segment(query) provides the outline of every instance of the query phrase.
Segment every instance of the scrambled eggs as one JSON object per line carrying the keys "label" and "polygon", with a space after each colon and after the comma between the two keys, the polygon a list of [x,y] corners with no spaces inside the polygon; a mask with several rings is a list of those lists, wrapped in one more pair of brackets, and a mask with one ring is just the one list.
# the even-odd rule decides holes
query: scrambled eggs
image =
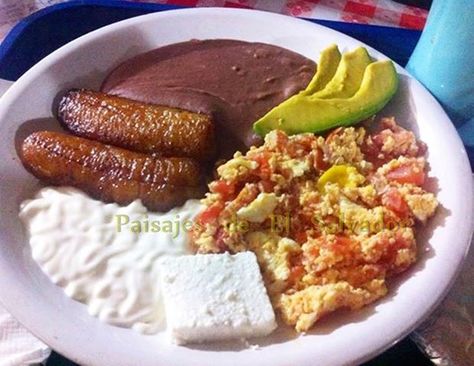
{"label": "scrambled eggs", "polygon": [[387,292],[387,279],[404,271],[416,261],[415,222],[425,223],[434,213],[438,204],[434,195],[423,188],[426,176],[425,145],[415,139],[414,134],[398,126],[393,119],[383,119],[375,132],[369,133],[362,127],[337,128],[325,137],[306,134],[287,136],[283,131],[273,131],[266,135],[264,146],[251,148],[245,156],[240,153],[217,169],[219,178],[209,185],[210,191],[203,201],[207,208],[197,217],[193,233],[193,242],[199,253],[253,251],[257,256],[273,305],[285,322],[301,332],[308,330],[323,316],[341,308],[358,309],[384,296]]}

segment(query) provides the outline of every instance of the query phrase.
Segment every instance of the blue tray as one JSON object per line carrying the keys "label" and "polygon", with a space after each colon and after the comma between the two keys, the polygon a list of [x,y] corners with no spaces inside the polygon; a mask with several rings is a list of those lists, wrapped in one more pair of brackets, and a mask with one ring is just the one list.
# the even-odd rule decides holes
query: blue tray
{"label": "blue tray", "polygon": [[[181,8],[177,6],[145,3],[136,3],[108,0],[99,1],[95,0],[86,0],[82,1],[72,1],[55,5],[39,11],[24,19],[13,28],[0,46],[0,78],[15,81],[32,66],[53,51],[72,40],[80,36],[96,29],[121,20],[140,15],[167,10]],[[331,28],[351,36],[379,50],[403,66],[406,64],[421,34],[419,31],[396,28],[319,20],[308,20]]]}

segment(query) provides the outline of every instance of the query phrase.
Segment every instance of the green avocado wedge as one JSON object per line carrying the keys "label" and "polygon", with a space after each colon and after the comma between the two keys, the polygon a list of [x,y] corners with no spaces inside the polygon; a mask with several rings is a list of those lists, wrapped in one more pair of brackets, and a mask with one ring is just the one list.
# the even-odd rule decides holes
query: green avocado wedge
{"label": "green avocado wedge", "polygon": [[277,129],[283,130],[288,134],[293,134],[309,132],[318,133],[336,127],[353,125],[373,115],[382,109],[397,91],[398,85],[398,75],[392,62],[388,60],[371,63],[366,69],[359,90],[350,98],[321,99],[314,96],[298,94],[290,98],[271,110],[254,124],[254,131],[262,136],[272,130]]}
{"label": "green avocado wedge", "polygon": [[339,98],[350,98],[359,90],[364,74],[366,67],[372,62],[366,48],[360,47],[350,52],[344,53],[333,78],[329,82],[323,89],[315,93],[310,93],[315,96],[322,99]]}
{"label": "green avocado wedge", "polygon": [[316,72],[312,79],[304,91],[301,92],[302,94],[309,95],[319,91],[323,89],[331,80],[335,74],[341,59],[341,54],[336,44],[332,44],[321,52]]}

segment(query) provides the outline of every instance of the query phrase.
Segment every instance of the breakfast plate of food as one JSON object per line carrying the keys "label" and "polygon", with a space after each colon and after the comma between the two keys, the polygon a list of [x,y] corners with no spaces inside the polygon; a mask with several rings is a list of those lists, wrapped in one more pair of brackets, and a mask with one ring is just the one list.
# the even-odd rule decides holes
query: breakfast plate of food
{"label": "breakfast plate of food", "polygon": [[209,8],[180,10],[142,16],[104,27],[69,43],[39,62],[15,83],[0,100],[1,171],[0,278],[4,306],[42,341],[82,365],[189,365],[217,363],[224,365],[326,365],[357,364],[377,354],[413,330],[438,305],[457,275],[469,247],[473,221],[471,171],[464,148],[448,117],[433,97],[403,69],[378,52],[345,35],[305,21],[265,12]]}

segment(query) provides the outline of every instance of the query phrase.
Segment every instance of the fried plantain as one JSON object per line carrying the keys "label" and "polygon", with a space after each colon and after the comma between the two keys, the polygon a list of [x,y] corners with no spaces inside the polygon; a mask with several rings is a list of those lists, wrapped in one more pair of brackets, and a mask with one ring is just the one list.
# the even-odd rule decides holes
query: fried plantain
{"label": "fried plantain", "polygon": [[108,202],[115,202],[122,205],[127,204],[136,199],[141,199],[144,205],[151,210],[166,211],[173,207],[183,204],[188,198],[199,198],[203,194],[200,166],[194,159],[186,158],[171,158],[159,157],[130,151],[98,142],[57,132],[43,131],[31,134],[23,141],[21,153],[21,160],[26,169],[39,179],[54,185],[67,185],[79,188],[95,198]]}
{"label": "fried plantain", "polygon": [[86,90],[71,90],[61,99],[58,110],[58,117],[62,124],[75,135],[140,152],[149,153],[157,153],[164,156],[191,157],[201,161],[211,160],[215,153],[214,124],[210,116],[178,109],[143,103],[99,92]]}

